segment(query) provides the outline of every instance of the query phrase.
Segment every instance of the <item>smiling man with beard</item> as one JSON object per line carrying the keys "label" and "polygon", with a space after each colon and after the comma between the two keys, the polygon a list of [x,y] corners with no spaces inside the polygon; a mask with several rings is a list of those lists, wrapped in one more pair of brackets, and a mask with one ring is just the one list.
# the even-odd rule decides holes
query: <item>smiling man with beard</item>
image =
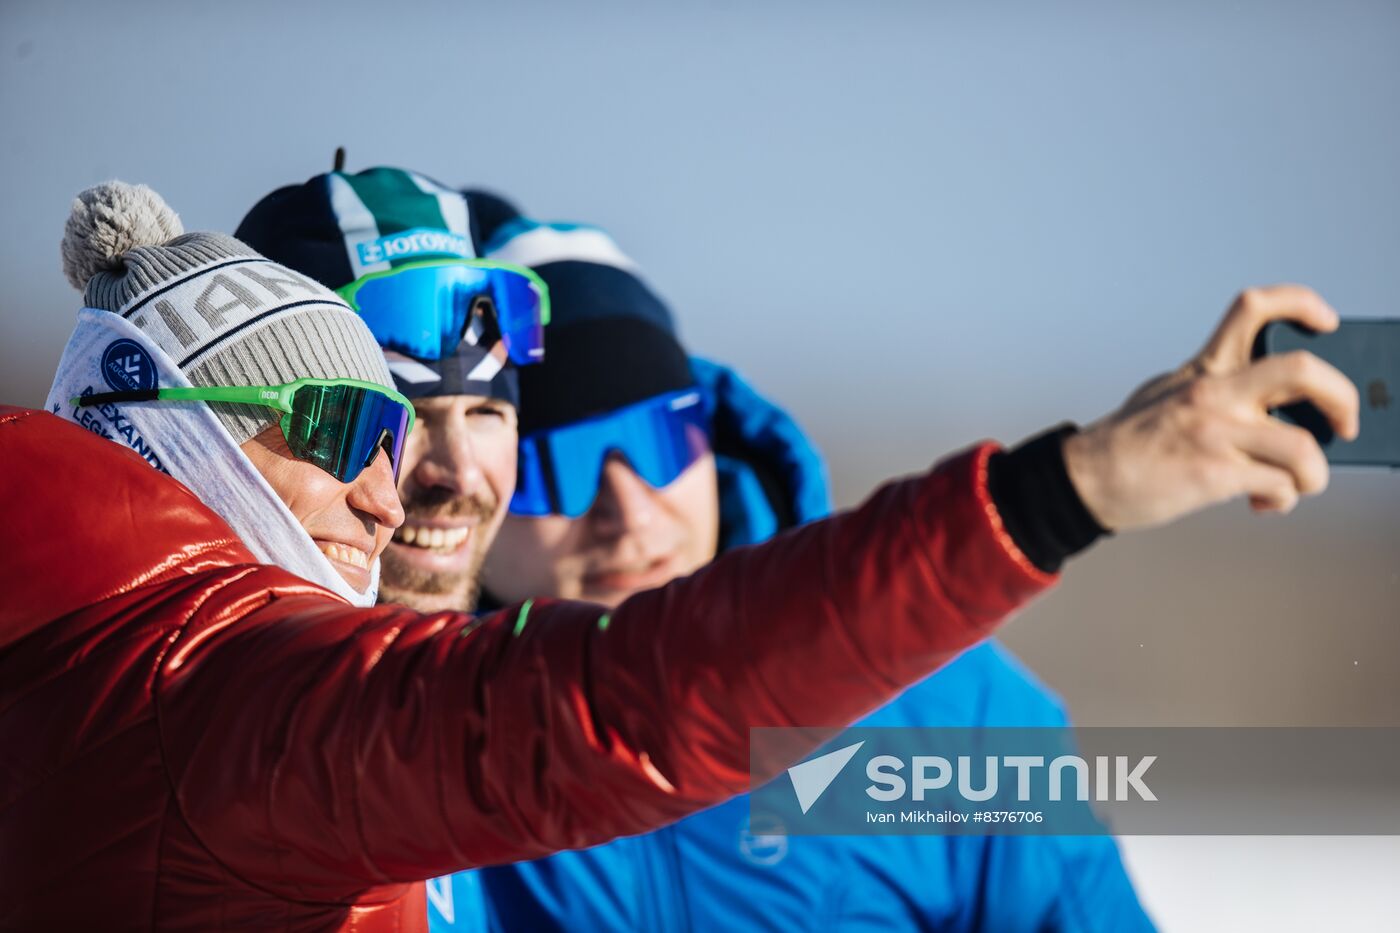
{"label": "smiling man with beard", "polygon": [[475,604],[483,559],[502,522],[516,482],[518,380],[515,366],[539,360],[547,292],[534,274],[479,260],[478,246],[500,221],[517,213],[511,206],[487,193],[455,191],[413,171],[380,167],[353,174],[335,171],[274,191],[252,209],[236,231],[239,240],[338,291],[358,310],[382,346],[399,390],[414,401],[417,427],[406,443],[398,487],[406,518],[382,557],[381,601],[403,603],[421,611],[470,610]]}
{"label": "smiling man with beard", "polygon": [[455,394],[414,399],[418,427],[406,444],[399,490],[406,518],[383,555],[381,599],[402,603],[422,611],[459,610],[475,605],[478,578],[487,548],[499,529],[505,513],[503,506],[515,484],[516,407],[507,400],[480,395]]}

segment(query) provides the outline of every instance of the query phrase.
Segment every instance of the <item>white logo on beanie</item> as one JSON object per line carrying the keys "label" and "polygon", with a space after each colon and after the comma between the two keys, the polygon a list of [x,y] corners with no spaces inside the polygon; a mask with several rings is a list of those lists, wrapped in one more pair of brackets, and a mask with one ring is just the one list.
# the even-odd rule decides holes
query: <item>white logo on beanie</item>
{"label": "white logo on beanie", "polygon": [[410,230],[383,236],[369,242],[356,244],[360,260],[365,265],[422,255],[448,255],[471,259],[475,254],[470,241],[467,237],[446,231],[420,227]]}

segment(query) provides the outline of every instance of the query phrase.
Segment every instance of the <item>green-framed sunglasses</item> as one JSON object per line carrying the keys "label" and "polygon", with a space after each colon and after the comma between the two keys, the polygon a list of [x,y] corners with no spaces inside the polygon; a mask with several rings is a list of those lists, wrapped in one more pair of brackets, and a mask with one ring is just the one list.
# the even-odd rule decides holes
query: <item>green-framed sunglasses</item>
{"label": "green-framed sunglasses", "polygon": [[388,451],[396,480],[404,444],[414,422],[414,408],[404,395],[378,384],[359,380],[303,378],[277,386],[205,386],[122,391],[91,394],[70,399],[74,407],[90,407],[108,403],[166,401],[201,401],[264,406],[283,412],[279,425],[292,455],[315,465],[347,484],[352,481],[373,462],[380,449]]}

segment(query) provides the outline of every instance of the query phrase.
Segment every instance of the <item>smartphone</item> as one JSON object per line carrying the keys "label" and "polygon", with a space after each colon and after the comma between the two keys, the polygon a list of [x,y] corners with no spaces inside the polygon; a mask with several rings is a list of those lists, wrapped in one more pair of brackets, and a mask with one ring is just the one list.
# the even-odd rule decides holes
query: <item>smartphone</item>
{"label": "smartphone", "polygon": [[1334,333],[1319,334],[1290,322],[1271,322],[1261,332],[1254,346],[1254,357],[1305,349],[1333,365],[1357,386],[1360,396],[1360,432],[1357,440],[1349,442],[1337,437],[1322,412],[1308,401],[1280,407],[1273,413],[1310,431],[1316,437],[1329,462],[1338,465],[1385,466],[1400,470],[1400,379],[1400,319],[1344,319]]}

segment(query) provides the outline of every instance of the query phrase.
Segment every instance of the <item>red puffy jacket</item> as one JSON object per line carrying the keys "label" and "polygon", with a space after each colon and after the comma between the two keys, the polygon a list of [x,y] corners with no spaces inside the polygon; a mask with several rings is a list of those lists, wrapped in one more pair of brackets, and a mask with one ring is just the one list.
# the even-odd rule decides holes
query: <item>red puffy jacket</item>
{"label": "red puffy jacket", "polygon": [[3,537],[0,565],[0,929],[134,929],[425,930],[424,879],[473,866],[531,858],[657,827],[747,788],[749,725],[841,724],[850,721],[949,659],[1049,583],[1011,544],[985,491],[987,445],[950,460],[923,477],[889,484],[853,512],[723,556],[703,572],[630,599],[607,618],[597,606],[543,601],[476,620],[460,614],[422,615],[396,606],[359,609],[276,568],[257,565],[228,527],[189,492],[130,452],[46,413],[0,407]]}

